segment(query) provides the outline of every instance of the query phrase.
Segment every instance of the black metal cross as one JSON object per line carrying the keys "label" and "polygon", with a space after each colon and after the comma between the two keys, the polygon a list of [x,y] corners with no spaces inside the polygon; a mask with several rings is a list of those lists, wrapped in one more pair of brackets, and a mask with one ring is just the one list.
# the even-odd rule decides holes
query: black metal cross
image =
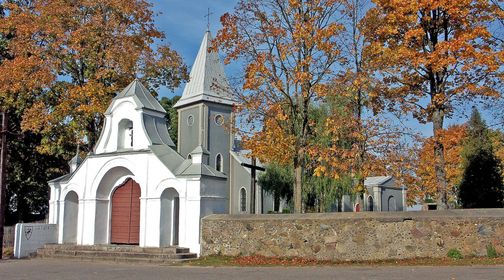
{"label": "black metal cross", "polygon": [[207,14],[203,17],[207,18],[207,31],[210,31],[210,15],[214,14],[210,12],[210,8],[208,8],[208,10]]}
{"label": "black metal cross", "polygon": [[256,214],[255,207],[255,203],[256,199],[255,194],[256,196],[256,172],[257,170],[261,171],[265,171],[265,168],[256,165],[256,158],[252,156],[251,163],[252,164],[242,163],[240,165],[251,169],[251,186],[250,191],[251,195],[250,206],[250,213],[252,214]]}

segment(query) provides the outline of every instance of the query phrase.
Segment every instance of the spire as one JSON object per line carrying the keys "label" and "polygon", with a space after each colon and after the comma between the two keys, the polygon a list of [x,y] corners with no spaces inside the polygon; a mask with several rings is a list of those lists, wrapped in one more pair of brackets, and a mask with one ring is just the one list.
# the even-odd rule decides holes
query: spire
{"label": "spire", "polygon": [[[128,97],[133,97],[137,106],[141,108],[157,111],[162,113],[166,113],[166,112],[156,99],[142,83],[135,77],[135,80],[129,84],[126,88],[117,95],[114,99],[118,99]],[[112,108],[109,107],[105,114],[110,113]]]}
{"label": "spire", "polygon": [[233,105],[236,101],[225,74],[223,65],[216,51],[208,52],[208,49],[211,44],[212,38],[210,31],[206,31],[196,58],[190,73],[190,80],[186,85],[181,98],[175,105],[175,108],[179,108],[189,104],[201,101],[206,101],[228,105]]}
{"label": "spire", "polygon": [[70,173],[73,173],[79,166],[82,162],[84,160],[80,157],[79,153],[80,147],[79,142],[77,145],[77,149],[76,154],[68,163],[68,164],[70,168]]}

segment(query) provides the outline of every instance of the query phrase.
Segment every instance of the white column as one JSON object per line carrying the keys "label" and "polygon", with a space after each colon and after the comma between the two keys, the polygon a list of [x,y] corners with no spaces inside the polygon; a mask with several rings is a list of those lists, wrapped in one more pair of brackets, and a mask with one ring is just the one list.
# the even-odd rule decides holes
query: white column
{"label": "white column", "polygon": [[60,198],[60,188],[53,185],[52,186],[51,184],[50,189],[49,214],[48,221],[49,224],[58,224],[59,220],[59,204],[58,202]]}
{"label": "white column", "polygon": [[57,202],[56,200],[57,207],[59,210],[57,214],[58,216],[57,221],[58,219],[58,243],[61,244],[63,243],[63,230],[64,224],[63,226],[64,216],[64,200],[58,200]]}
{"label": "white column", "polygon": [[[108,224],[104,221],[108,220],[109,217],[107,209],[103,209],[108,207],[108,201],[98,201],[95,199],[84,199],[79,201],[79,223],[77,237],[77,243],[80,245],[106,244],[108,240],[106,236],[108,232]],[[98,236],[95,236],[95,230],[97,226],[99,230],[102,230]],[[100,221],[96,221],[96,211],[100,211],[99,217]],[[99,238],[95,241],[95,237]],[[95,224],[99,222],[99,225]]]}
{"label": "white column", "polygon": [[[145,242],[139,246],[146,247],[160,247],[160,226],[161,210],[160,205],[161,201],[160,198],[140,198],[141,208],[146,210],[149,215],[143,216],[141,213],[141,217],[145,217],[145,222],[140,224],[145,225],[143,230],[141,225],[140,233],[140,240]],[[144,205],[144,207],[141,206]]]}
{"label": "white column", "polygon": [[179,226],[179,245],[182,247],[189,247],[191,252],[199,254],[200,250],[200,233],[201,211],[201,198],[200,193],[201,185],[201,181],[196,180],[194,181],[188,181],[186,186],[186,196],[184,197],[180,193]]}
{"label": "white column", "polygon": [[376,211],[382,211],[382,199],[381,188],[378,186],[373,186],[373,195],[375,206]]}

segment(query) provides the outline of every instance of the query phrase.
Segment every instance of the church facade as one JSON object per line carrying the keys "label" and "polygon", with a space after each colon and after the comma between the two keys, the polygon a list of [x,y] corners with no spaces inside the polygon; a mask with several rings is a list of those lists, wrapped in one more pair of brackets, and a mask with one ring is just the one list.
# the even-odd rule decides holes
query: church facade
{"label": "church facade", "polygon": [[[49,223],[58,224],[58,243],[75,243],[81,245],[108,244],[134,244],[143,247],[163,247],[176,245],[190,248],[191,252],[199,253],[200,219],[209,214],[226,213],[236,214],[249,212],[250,186],[250,172],[240,164],[247,160],[241,151],[234,146],[234,136],[229,127],[233,120],[233,106],[236,101],[226,78],[223,67],[217,53],[207,51],[211,38],[210,32],[206,32],[190,74],[190,78],[180,99],[175,106],[179,114],[178,131],[179,144],[175,146],[169,135],[164,117],[166,113],[159,103],[139,81],[135,80],[114,98],[105,114],[104,126],[100,137],[92,152],[82,159],[77,156],[70,161],[70,173],[49,182],[51,192],[49,206]],[[273,208],[272,199],[262,194],[259,185],[256,196],[256,208],[265,212]]]}

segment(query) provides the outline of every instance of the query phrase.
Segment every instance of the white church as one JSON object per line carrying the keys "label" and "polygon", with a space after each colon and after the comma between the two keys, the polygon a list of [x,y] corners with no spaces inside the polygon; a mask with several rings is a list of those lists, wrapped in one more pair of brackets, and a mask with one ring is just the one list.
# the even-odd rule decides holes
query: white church
{"label": "white church", "polygon": [[[212,214],[250,214],[251,202],[251,171],[241,164],[251,164],[251,160],[245,156],[246,152],[235,145],[235,138],[230,128],[233,124],[233,107],[237,101],[228,83],[222,63],[217,53],[207,51],[211,41],[211,33],[206,31],[190,73],[190,79],[175,107],[178,111],[178,143],[176,147],[169,135],[165,118],[166,112],[155,97],[136,79],[114,98],[106,111],[103,129],[94,149],[82,160],[77,154],[70,162],[70,173],[48,182],[50,189],[49,214],[48,223],[57,225],[57,243],[62,244],[92,245],[105,244],[126,244],[144,247],[158,247],[177,246],[189,248],[191,252],[200,254],[200,222],[203,217]],[[394,185],[389,177],[377,177],[366,181],[369,197],[363,203],[364,211],[403,211],[405,207],[405,189]],[[257,213],[267,213],[275,208],[272,196],[263,192],[257,184],[254,207]],[[350,200],[344,198],[342,211],[361,211],[360,203],[355,203],[353,208]],[[280,210],[285,206],[285,201],[280,201]]]}
{"label": "white church", "polygon": [[[143,247],[162,247],[176,245],[189,248],[193,253],[199,253],[200,220],[204,216],[215,213],[227,213],[236,214],[249,212],[250,188],[250,170],[240,165],[248,160],[242,152],[233,147],[235,137],[226,126],[233,118],[232,108],[236,101],[226,78],[223,67],[217,53],[207,51],[212,35],[207,31],[204,37],[181,98],[175,106],[179,112],[178,134],[179,143],[177,148],[170,138],[165,119],[165,111],[158,102],[138,80],[134,81],[114,98],[105,113],[105,120],[101,135],[93,151],[83,159],[77,156],[70,162],[71,172],[50,182],[49,223],[58,225],[58,243],[72,243],[80,245],[111,244],[131,244]],[[257,199],[255,207],[265,212],[273,207],[271,198],[266,195],[264,199]],[[263,197],[259,186],[256,191],[256,198]]]}

